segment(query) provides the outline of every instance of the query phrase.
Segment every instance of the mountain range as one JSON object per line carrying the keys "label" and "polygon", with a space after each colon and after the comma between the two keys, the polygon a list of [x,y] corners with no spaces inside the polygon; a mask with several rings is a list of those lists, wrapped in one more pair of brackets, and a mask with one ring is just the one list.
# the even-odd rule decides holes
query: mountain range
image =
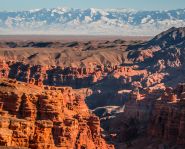
{"label": "mountain range", "polygon": [[151,36],[159,33],[167,28],[185,26],[185,9],[170,10],[158,11],[145,11],[129,9],[98,9],[94,8],[84,9],[62,8],[53,8],[51,9],[38,9],[26,11],[19,11],[15,12],[1,11],[0,14],[0,34],[60,34],[64,35],[68,34],[75,35],[129,35],[135,36],[140,35],[147,35]]}

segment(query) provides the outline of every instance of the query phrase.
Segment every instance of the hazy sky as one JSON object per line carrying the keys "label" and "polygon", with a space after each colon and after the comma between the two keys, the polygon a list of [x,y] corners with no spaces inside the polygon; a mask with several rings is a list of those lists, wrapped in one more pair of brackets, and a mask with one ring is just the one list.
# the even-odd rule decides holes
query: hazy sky
{"label": "hazy sky", "polygon": [[130,8],[142,10],[165,10],[181,8],[185,8],[185,0],[0,0],[0,11],[6,10],[10,11],[11,10],[26,10],[38,8],[48,8],[61,7],[80,8],[92,8],[90,7],[99,8]]}

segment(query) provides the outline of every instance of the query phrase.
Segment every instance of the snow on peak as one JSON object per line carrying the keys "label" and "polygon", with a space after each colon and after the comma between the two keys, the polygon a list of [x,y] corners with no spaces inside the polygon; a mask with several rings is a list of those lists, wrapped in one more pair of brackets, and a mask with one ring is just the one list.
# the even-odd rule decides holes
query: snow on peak
{"label": "snow on peak", "polygon": [[126,35],[153,35],[158,33],[168,28],[173,26],[177,27],[181,26],[185,26],[185,9],[172,10],[164,11],[140,11],[132,9],[124,9],[126,8],[118,9],[99,9],[95,8],[83,9],[77,9],[61,7],[46,9],[36,9],[28,11],[10,12],[0,12],[0,30],[8,30],[20,32],[28,30],[35,32],[35,29],[40,30],[40,32],[47,30],[49,32],[53,32],[54,29],[57,34],[64,33],[66,34],[71,33],[77,34],[86,32],[89,34],[97,34],[101,33],[105,34]]}
{"label": "snow on peak", "polygon": [[53,14],[54,13],[62,14],[68,11],[70,9],[63,7],[59,7],[55,8],[51,10]]}
{"label": "snow on peak", "polygon": [[28,11],[31,13],[34,13],[40,11],[42,9],[33,9]]}

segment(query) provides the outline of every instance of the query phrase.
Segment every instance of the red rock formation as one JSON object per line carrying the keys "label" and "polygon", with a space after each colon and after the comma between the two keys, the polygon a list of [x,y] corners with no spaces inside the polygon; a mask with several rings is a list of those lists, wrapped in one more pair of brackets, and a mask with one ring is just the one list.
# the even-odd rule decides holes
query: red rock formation
{"label": "red rock formation", "polygon": [[185,128],[185,102],[184,97],[181,96],[184,94],[184,84],[180,84],[175,90],[170,89],[172,88],[167,88],[164,94],[161,98],[161,100],[158,100],[155,104],[153,112],[152,119],[150,123],[149,132],[149,136],[151,136],[163,139],[171,143],[176,144],[185,145],[185,136],[183,132],[184,132]]}
{"label": "red rock formation", "polygon": [[50,149],[57,148],[65,148],[63,149],[74,148],[78,149],[87,148],[95,148],[104,149],[113,148],[113,146],[107,145],[101,136],[100,127],[100,122],[98,118],[94,115],[90,113],[87,107],[84,102],[84,97],[77,95],[77,92],[71,88],[65,87],[50,87],[44,86],[44,88],[39,87],[32,84],[23,83],[12,81],[14,80],[6,81],[0,80],[0,146],[25,147],[41,149],[50,148]]}
{"label": "red rock formation", "polygon": [[7,78],[9,74],[9,68],[8,63],[7,65],[5,61],[0,59],[0,78],[4,77]]}
{"label": "red rock formation", "polygon": [[[26,64],[22,62],[14,62],[10,63],[9,61],[9,65],[6,65],[6,72],[11,74],[8,76],[13,79],[16,79],[25,82],[29,82],[36,85],[42,86],[43,84],[60,86],[62,85],[66,85],[71,86],[76,88],[87,87],[92,84],[97,82],[99,80],[103,79],[103,77],[107,75],[108,71],[109,73],[113,70],[119,69],[116,67],[111,66],[93,65],[92,67],[88,66],[80,68],[74,67],[68,67],[50,66],[49,67],[38,65],[32,65]],[[4,65],[0,66],[0,70],[4,71],[5,67]],[[3,77],[8,77],[7,75],[3,74]]]}

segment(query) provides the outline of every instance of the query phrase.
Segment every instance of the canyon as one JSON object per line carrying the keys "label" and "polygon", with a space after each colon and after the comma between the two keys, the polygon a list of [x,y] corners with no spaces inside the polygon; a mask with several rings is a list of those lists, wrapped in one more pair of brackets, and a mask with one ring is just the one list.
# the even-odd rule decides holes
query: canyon
{"label": "canyon", "polygon": [[114,148],[118,149],[127,148],[139,149],[148,148],[156,149],[161,148],[174,148],[183,149],[185,146],[185,137],[184,133],[185,127],[185,105],[184,98],[185,79],[184,75],[185,55],[185,28],[182,27],[178,28],[173,27],[159,34],[151,39],[134,40],[116,39],[107,40],[103,39],[99,40],[83,41],[66,41],[26,40],[0,40],[0,117],[1,121],[0,128],[0,146],[26,147],[29,148],[54,148],[105,149]]}

